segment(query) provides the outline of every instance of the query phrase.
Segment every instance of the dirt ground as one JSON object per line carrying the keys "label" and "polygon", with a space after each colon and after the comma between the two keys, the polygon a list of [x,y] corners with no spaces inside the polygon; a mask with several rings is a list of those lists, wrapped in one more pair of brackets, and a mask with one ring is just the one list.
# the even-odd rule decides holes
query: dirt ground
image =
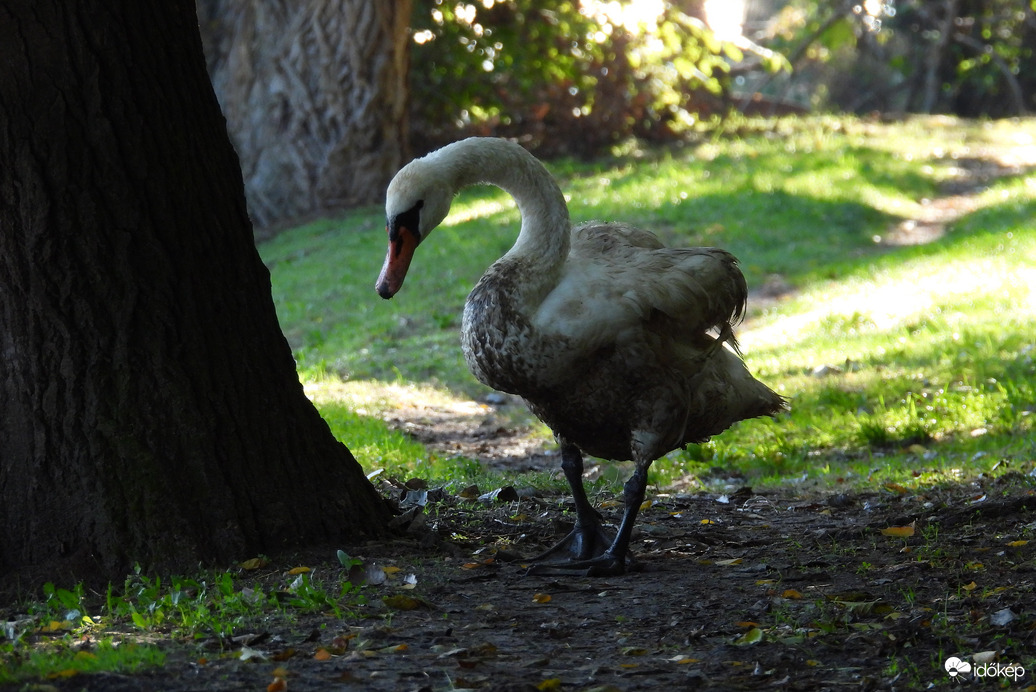
{"label": "dirt ground", "polygon": [[[1032,460],[1003,460],[1014,469],[999,479],[973,481],[917,492],[892,485],[864,494],[816,494],[792,485],[787,490],[756,493],[735,479],[712,479],[712,491],[651,496],[653,504],[642,511],[633,543],[639,570],[619,577],[527,576],[520,556],[533,556],[562,536],[571,525],[564,498],[537,496],[522,489],[501,491],[493,499],[384,487],[415,514],[396,540],[360,546],[332,546],[323,551],[281,558],[257,572],[241,575],[242,583],[281,584],[292,567],[311,566],[314,584],[336,584],[350,576],[334,556],[336,547],[363,561],[365,603],[348,617],[306,615],[289,625],[274,621],[232,639],[158,643],[168,652],[164,667],[133,675],[79,675],[65,680],[42,681],[19,689],[108,691],[268,690],[269,691],[947,689],[961,684],[979,689],[1036,689],[1036,472]],[[445,455],[459,454],[516,470],[557,468],[558,457],[510,417],[495,414],[514,403],[504,399],[455,406],[414,402],[395,408],[389,422]],[[1004,160],[991,154],[960,162],[961,176],[925,213],[892,229],[882,241],[889,246],[922,243],[940,237],[944,225],[972,208],[974,193],[995,176],[1018,172],[1036,161]],[[621,502],[599,497],[603,515],[614,523],[621,512]]]}
{"label": "dirt ground", "polygon": [[[425,506],[425,520],[399,540],[349,548],[378,582],[381,567],[391,574],[383,583],[364,586],[366,602],[352,617],[304,616],[291,626],[260,627],[228,641],[162,644],[169,651],[166,666],[139,675],[84,675],[27,689],[131,691],[156,690],[480,690],[839,689],[848,688],[905,690],[948,687],[965,681],[990,688],[1036,689],[1036,539],[1036,480],[1017,472],[993,481],[947,487],[915,495],[893,486],[870,494],[815,497],[754,493],[744,486],[729,493],[659,497],[644,511],[634,543],[640,570],[619,577],[527,576],[517,555],[533,555],[568,530],[556,497],[487,502],[448,496]],[[286,570],[303,563],[314,568],[314,582],[338,582],[348,576],[329,550],[271,564],[255,580],[283,584]],[[943,666],[951,656],[972,663],[972,672],[951,677]],[[605,501],[604,515],[615,521],[621,508]]]}

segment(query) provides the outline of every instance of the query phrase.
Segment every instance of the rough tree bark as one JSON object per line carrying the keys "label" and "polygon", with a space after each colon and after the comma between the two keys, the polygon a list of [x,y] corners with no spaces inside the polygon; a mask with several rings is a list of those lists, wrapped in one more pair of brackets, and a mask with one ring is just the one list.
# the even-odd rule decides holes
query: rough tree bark
{"label": "rough tree bark", "polygon": [[391,177],[407,159],[407,32],[412,0],[200,0],[198,5],[212,80],[225,113],[232,139],[241,157],[250,214],[257,226],[264,227],[323,210],[381,202]]}
{"label": "rough tree bark", "polygon": [[47,578],[111,579],[136,562],[158,568],[231,559],[321,542],[342,542],[380,533],[389,513],[347,449],[336,441],[302,390],[275,315],[268,272],[256,252],[245,207],[241,173],[206,72],[193,0],[151,3],[137,0],[0,0],[0,316],[0,574],[45,569]]}

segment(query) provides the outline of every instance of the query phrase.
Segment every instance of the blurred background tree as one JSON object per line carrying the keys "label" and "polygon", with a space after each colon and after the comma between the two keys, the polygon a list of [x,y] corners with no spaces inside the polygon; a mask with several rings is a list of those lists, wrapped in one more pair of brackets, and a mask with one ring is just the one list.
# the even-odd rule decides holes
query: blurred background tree
{"label": "blurred background tree", "polygon": [[730,64],[744,59],[744,51],[733,42],[722,40],[707,26],[704,0],[675,3],[656,1],[627,2],[561,1],[546,9],[536,0],[482,0],[466,3],[438,0],[416,0],[412,27],[413,45],[410,78],[413,129],[418,148],[430,150],[465,133],[518,137],[541,154],[568,153],[590,155],[629,136],[652,140],[676,137],[699,119],[723,113],[729,106]]}
{"label": "blurred background tree", "polygon": [[859,113],[944,113],[967,117],[1004,117],[1024,114],[1036,108],[1036,3],[1031,0],[879,0],[830,2],[815,0],[793,0],[776,4],[772,18],[757,40],[786,55],[795,69],[778,79],[760,79],[741,85],[747,89],[760,88],[777,101],[793,101],[807,108]]}
{"label": "blurred background tree", "polygon": [[652,142],[673,141],[713,125],[732,111],[769,115],[811,111],[896,114],[914,112],[997,117],[1016,115],[1036,109],[1036,0],[562,0],[549,7],[534,0],[411,0],[371,3],[361,0],[197,0],[210,71],[243,165],[252,218],[259,228],[339,207],[378,203],[391,174],[408,158],[470,134],[514,137],[543,157],[565,154],[589,157],[634,138]]}

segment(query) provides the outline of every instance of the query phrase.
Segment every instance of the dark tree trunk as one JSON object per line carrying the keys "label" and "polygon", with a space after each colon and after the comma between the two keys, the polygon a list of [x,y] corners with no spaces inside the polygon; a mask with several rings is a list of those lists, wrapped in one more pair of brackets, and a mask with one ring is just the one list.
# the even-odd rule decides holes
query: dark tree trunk
{"label": "dark tree trunk", "polygon": [[275,315],[268,272],[256,252],[245,207],[241,173],[206,72],[193,1],[88,0],[0,0],[0,574],[45,567],[49,578],[111,579],[136,562],[157,568],[241,558],[321,542],[343,542],[380,533],[389,513],[347,449],[336,441],[302,390]]}
{"label": "dark tree trunk", "polygon": [[249,209],[256,226],[264,227],[325,210],[382,202],[388,181],[407,160],[407,70],[411,0],[199,0],[199,10],[213,84],[225,112],[231,137],[241,157]]}

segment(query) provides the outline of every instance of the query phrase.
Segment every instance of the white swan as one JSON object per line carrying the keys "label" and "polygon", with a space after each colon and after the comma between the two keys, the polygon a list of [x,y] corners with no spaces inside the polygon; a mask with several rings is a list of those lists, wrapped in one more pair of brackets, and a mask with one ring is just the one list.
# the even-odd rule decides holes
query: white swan
{"label": "white swan", "polygon": [[[776,414],[785,407],[784,399],[753,378],[737,354],[731,324],[742,318],[747,296],[746,284],[733,255],[716,248],[666,248],[653,234],[623,224],[594,222],[571,228],[564,196],[550,174],[534,157],[515,143],[496,138],[471,138],[446,146],[405,166],[389,184],[386,205],[389,248],[376,288],[384,299],[399,291],[416,248],[445,217],[457,190],[479,182],[499,186],[514,196],[523,221],[515,245],[486,271],[468,297],[463,314],[462,347],[468,367],[479,380],[492,388],[520,395],[556,435],[562,454],[562,468],[574,494],[577,519],[572,534],[537,560],[568,552],[571,560],[536,568],[541,572],[564,568],[595,575],[623,573],[627,565],[629,537],[645,492],[648,466],[670,450],[704,441],[742,419]],[[614,539],[602,531],[600,517],[590,505],[582,485],[583,453],[608,459],[636,461],[635,471],[624,487],[625,513]]]}

